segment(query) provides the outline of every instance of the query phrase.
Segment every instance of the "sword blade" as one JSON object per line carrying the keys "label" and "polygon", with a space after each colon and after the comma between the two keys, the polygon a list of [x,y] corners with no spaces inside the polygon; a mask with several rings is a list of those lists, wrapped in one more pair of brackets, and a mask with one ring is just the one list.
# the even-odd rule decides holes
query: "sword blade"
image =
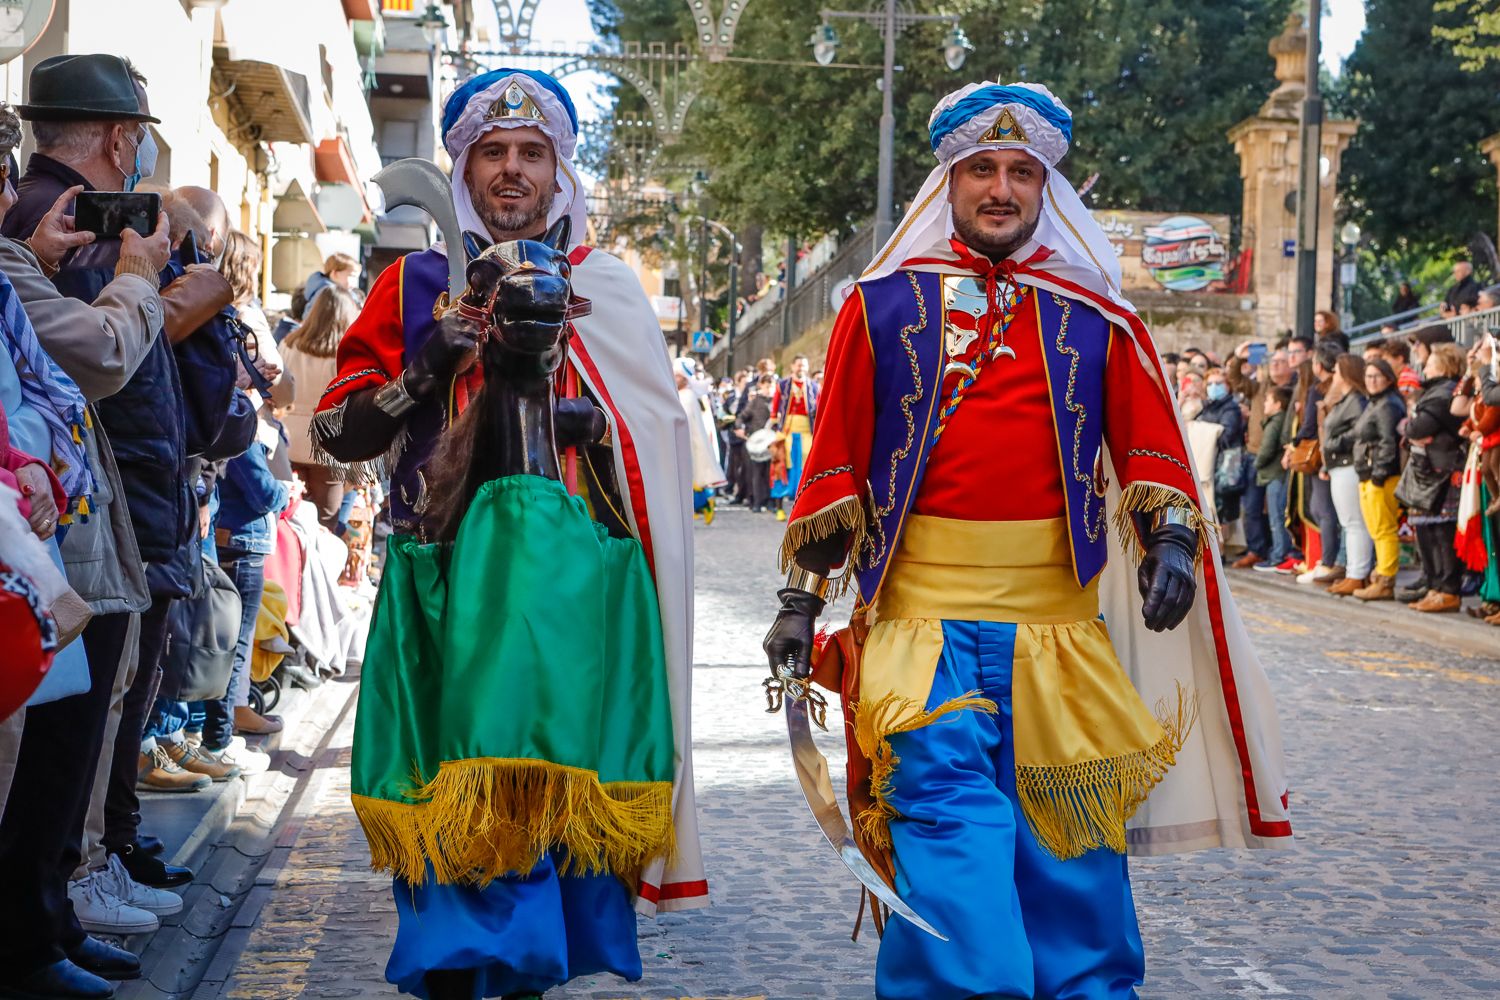
{"label": "sword blade", "polygon": [[900,898],[865,858],[852,838],[836,798],[827,760],[813,742],[806,702],[788,697],[784,705],[795,770],[806,800],[821,831],[841,860],[858,881],[893,912],[922,930],[944,941],[949,940]]}

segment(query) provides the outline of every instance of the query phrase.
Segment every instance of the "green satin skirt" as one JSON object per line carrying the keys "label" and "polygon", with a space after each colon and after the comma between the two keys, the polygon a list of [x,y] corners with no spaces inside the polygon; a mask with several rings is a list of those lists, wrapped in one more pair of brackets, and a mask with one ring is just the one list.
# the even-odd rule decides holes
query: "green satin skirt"
{"label": "green satin skirt", "polygon": [[672,853],[672,790],[675,750],[658,602],[650,570],[637,540],[612,538],[557,481],[516,475],[482,485],[452,544],[422,544],[407,535],[391,537],[362,673],[352,760],[352,799],[370,842],[373,866],[419,884],[430,870],[439,883],[486,884],[498,876],[530,871],[547,851],[558,850],[575,872],[609,872],[629,879],[652,858]]}

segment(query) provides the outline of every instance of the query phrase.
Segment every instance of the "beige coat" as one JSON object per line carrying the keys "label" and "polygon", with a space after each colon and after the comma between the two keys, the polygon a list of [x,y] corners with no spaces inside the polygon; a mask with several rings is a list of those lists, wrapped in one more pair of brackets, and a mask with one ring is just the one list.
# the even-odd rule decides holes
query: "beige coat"
{"label": "beige coat", "polygon": [[311,419],[324,390],[336,376],[336,359],[316,357],[282,344],[282,369],[302,388],[297,399],[282,415],[282,422],[289,441],[289,454],[292,462],[302,464],[319,464],[313,459],[310,432]]}
{"label": "beige coat", "polygon": [[[31,250],[18,241],[0,237],[0,269],[15,287],[43,348],[75,382],[90,402],[115,394],[129,381],[161,330],[163,311],[157,287],[149,280],[133,274],[119,275],[102,290],[92,304],[63,296],[44,275]],[[144,610],[150,602],[142,564],[114,459],[98,419],[92,418],[93,432],[87,439],[89,459],[96,475],[93,517],[70,528],[61,549],[70,585],[99,614]]]}

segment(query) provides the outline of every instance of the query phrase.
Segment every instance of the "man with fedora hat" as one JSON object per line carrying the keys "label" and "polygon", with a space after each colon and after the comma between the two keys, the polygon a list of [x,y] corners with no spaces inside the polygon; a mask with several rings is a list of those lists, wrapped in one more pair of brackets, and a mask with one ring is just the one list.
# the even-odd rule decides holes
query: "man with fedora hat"
{"label": "man with fedora hat", "polygon": [[[93,685],[126,685],[117,738],[102,747],[109,702],[120,700],[117,688],[108,701],[88,695],[63,700],[76,706],[64,725],[56,709],[46,717],[46,733],[28,723],[23,732],[15,782],[0,825],[0,997],[112,997],[108,978],[132,978],[140,973],[135,956],[85,935],[68,896],[67,881],[77,860],[94,774],[108,773],[106,838],[135,881],[172,886],[191,880],[191,873],[137,852],[138,803],[134,793],[141,733],[165,639],[167,610],[173,598],[189,592],[191,581],[180,556],[197,548],[196,503],[191,495],[180,382],[171,345],[193,332],[229,300],[228,284],[214,270],[202,268],[161,288],[163,330],[119,393],[90,407],[99,450],[112,452],[143,561],[151,594],[148,608],[126,600],[93,618],[84,634]],[[30,237],[41,217],[82,190],[124,191],[154,171],[156,155],[144,80],[119,56],[96,54],[53,57],[38,64],[30,75],[28,103],[17,106],[21,117],[31,122],[37,145],[0,232],[18,240]],[[160,284],[157,262],[122,254],[119,239],[83,239],[46,270],[61,293],[90,303],[122,268]],[[62,731],[86,751],[57,754],[54,742]],[[121,657],[138,661],[133,682],[115,668]]]}

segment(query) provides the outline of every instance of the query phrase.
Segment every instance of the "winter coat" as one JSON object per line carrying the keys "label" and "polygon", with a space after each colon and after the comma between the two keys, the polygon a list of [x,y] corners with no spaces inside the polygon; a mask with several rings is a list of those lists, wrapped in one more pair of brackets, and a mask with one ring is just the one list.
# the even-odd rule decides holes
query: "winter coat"
{"label": "winter coat", "polygon": [[1353,430],[1353,463],[1360,480],[1372,482],[1375,486],[1384,486],[1387,481],[1399,475],[1401,463],[1398,426],[1406,412],[1400,396],[1394,388],[1388,388],[1380,394],[1370,397],[1355,423]]}
{"label": "winter coat", "polygon": [[[166,337],[155,337],[122,389],[93,406],[112,448],[139,553],[146,564],[150,593],[168,598],[192,594],[197,560],[186,555],[197,550],[197,507],[190,484],[192,468],[186,453],[186,421],[175,355]],[[67,187],[78,184],[92,188],[79,172],[40,153],[32,155],[17,190],[17,200],[0,225],[0,234],[24,240]],[[51,282],[65,296],[92,303],[114,281],[121,246],[118,239],[102,239],[69,252]]]}
{"label": "winter coat", "polygon": [[[30,249],[16,240],[0,237],[0,270],[10,279],[44,349],[75,382],[88,400],[111,396],[125,386],[159,338],[164,310],[155,284],[133,273],[113,277],[90,302],[63,295],[43,273]],[[61,552],[70,585],[97,615],[145,610],[151,602],[121,478],[106,431],[95,409],[90,410],[92,431],[84,441],[95,478],[95,490],[91,498],[92,516],[73,524],[62,541]]]}
{"label": "winter coat", "polygon": [[1224,430],[1218,441],[1218,449],[1220,453],[1230,448],[1244,447],[1246,438],[1244,415],[1239,403],[1232,394],[1222,399],[1207,401],[1196,419],[1222,426]]}
{"label": "winter coat", "polygon": [[1358,392],[1349,391],[1327,411],[1324,417],[1323,426],[1322,452],[1324,467],[1330,469],[1348,466],[1354,464],[1354,429],[1366,405],[1366,398]]}
{"label": "winter coat", "polygon": [[1283,411],[1263,418],[1260,430],[1260,443],[1256,455],[1256,483],[1262,486],[1285,479],[1288,471],[1282,467],[1281,462],[1287,440],[1287,412]]}
{"label": "winter coat", "polygon": [[1465,418],[1451,414],[1451,405],[1456,383],[1455,379],[1440,377],[1425,380],[1406,428],[1407,439],[1411,441],[1432,438],[1427,447],[1427,454],[1434,470],[1440,473],[1452,473],[1464,464],[1465,446],[1458,432]]}

